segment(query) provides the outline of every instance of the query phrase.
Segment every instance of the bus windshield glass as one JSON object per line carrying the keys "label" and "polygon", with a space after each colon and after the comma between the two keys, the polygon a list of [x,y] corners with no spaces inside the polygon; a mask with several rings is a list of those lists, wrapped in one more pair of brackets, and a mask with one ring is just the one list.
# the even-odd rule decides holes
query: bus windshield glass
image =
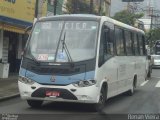
{"label": "bus windshield glass", "polygon": [[26,55],[31,57],[32,56],[35,60],[45,62],[69,62],[71,58],[74,62],[87,60],[95,57],[96,47],[96,42],[98,30],[98,22],[94,21],[46,21],[42,22],[37,22],[33,30],[27,49]]}

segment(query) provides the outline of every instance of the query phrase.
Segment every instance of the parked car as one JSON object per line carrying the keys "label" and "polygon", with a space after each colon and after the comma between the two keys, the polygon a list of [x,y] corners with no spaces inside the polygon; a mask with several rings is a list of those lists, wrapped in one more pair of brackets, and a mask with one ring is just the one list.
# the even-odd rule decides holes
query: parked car
{"label": "parked car", "polygon": [[153,68],[160,68],[160,55],[152,55],[153,61],[152,69]]}

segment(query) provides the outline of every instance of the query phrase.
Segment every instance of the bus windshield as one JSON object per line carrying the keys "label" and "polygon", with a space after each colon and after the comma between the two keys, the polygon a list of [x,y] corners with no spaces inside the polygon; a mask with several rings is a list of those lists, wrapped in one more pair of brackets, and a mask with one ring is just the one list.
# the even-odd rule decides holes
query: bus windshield
{"label": "bus windshield", "polygon": [[92,21],[46,21],[44,22],[37,22],[34,28],[27,48],[26,55],[31,57],[32,56],[35,60],[39,61],[48,62],[69,62],[69,56],[71,57],[74,62],[87,60],[95,57],[96,47],[96,42],[98,30],[98,22]]}

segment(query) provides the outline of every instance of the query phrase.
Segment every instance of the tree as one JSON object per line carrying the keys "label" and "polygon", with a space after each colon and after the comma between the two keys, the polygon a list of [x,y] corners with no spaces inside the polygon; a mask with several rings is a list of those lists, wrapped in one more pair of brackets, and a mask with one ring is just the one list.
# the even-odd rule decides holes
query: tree
{"label": "tree", "polygon": [[77,14],[82,13],[83,15],[83,13],[87,14],[91,13],[90,9],[91,11],[91,7],[92,7],[92,12],[94,14],[96,14],[95,6],[93,6],[95,5],[91,6],[90,2],[90,0],[67,0],[66,7],[67,13],[70,14]]}
{"label": "tree", "polygon": [[149,31],[146,35],[147,41],[151,48],[153,47],[156,41],[156,40],[160,40],[160,28],[155,28],[157,29],[153,29]]}
{"label": "tree", "polygon": [[136,14],[132,13],[127,10],[122,10],[124,11],[117,12],[114,16],[113,18],[117,20],[127,24],[130,25],[134,26],[136,19],[138,19],[142,17],[143,17],[144,14],[142,13]]}

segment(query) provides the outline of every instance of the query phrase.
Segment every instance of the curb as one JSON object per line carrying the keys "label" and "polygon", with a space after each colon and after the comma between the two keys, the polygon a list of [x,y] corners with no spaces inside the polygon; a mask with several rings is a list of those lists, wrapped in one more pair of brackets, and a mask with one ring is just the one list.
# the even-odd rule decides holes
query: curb
{"label": "curb", "polygon": [[21,96],[20,95],[18,92],[17,94],[9,95],[11,96],[0,97],[0,102],[3,101],[7,100]]}

